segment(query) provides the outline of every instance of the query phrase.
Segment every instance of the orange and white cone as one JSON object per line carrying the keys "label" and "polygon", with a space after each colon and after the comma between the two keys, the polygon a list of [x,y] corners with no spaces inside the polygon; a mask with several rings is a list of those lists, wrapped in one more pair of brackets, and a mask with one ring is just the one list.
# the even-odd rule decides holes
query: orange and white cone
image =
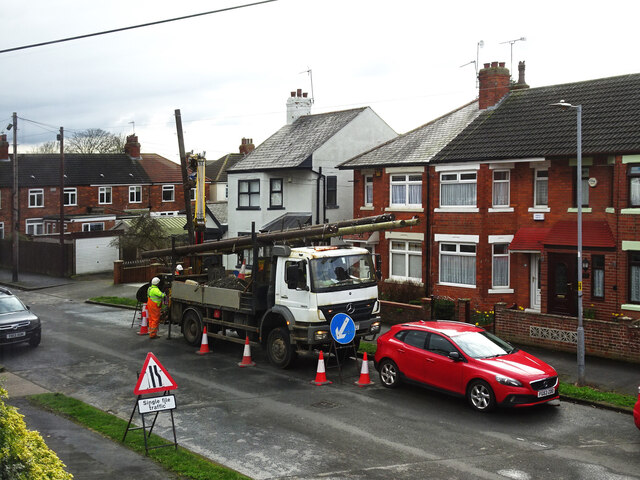
{"label": "orange and white cone", "polygon": [[208,337],[206,327],[206,325],[203,330],[202,339],[200,350],[196,352],[197,354],[201,355],[211,353],[209,349],[208,342]]}
{"label": "orange and white cone", "polygon": [[327,380],[326,376],[324,360],[323,353],[324,352],[320,351],[319,359],[318,361],[317,372],[315,380],[310,382],[318,386],[322,385],[331,384],[332,382]]}
{"label": "orange and white cone", "polygon": [[242,264],[237,277],[238,279],[242,279],[244,280],[246,276],[246,260],[243,260]]}
{"label": "orange and white cone", "polygon": [[145,304],[144,306],[143,304],[141,311],[141,321],[140,328],[139,332],[136,333],[139,335],[148,335],[147,309]]}
{"label": "orange and white cone", "polygon": [[367,354],[368,353],[364,352],[363,356],[361,372],[359,380],[355,384],[361,387],[368,386],[366,385],[371,385],[375,382],[371,382],[370,378],[368,365]]}
{"label": "orange and white cone", "polygon": [[255,366],[255,362],[252,361],[250,351],[250,345],[248,336],[246,336],[242,361],[238,364],[238,366],[243,367],[251,367]]}

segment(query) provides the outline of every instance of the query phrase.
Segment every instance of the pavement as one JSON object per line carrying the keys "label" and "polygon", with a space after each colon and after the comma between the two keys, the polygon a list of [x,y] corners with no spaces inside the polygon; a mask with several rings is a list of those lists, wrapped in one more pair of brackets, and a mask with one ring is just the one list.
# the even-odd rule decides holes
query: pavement
{"label": "pavement", "polygon": [[[134,453],[124,446],[82,427],[67,419],[30,405],[26,397],[33,394],[47,392],[44,389],[10,372],[4,372],[0,364],[0,382],[9,393],[8,403],[17,407],[25,419],[28,429],[39,431],[47,444],[67,466],[67,470],[77,478],[92,480],[119,478],[125,479],[143,477],[147,480],[177,478],[148,458]],[[66,279],[34,274],[20,273],[18,282],[13,282],[11,270],[0,269],[0,285],[8,286],[19,295],[19,290],[39,290],[56,287],[56,294],[76,300],[85,300],[100,292],[101,296],[135,296],[140,284],[113,285],[111,274],[98,274]],[[637,395],[640,382],[640,365],[588,356],[585,362],[586,383],[601,390],[633,395]],[[562,381],[572,383],[577,382],[577,363],[575,354],[525,346],[523,349],[550,364],[556,369]]]}

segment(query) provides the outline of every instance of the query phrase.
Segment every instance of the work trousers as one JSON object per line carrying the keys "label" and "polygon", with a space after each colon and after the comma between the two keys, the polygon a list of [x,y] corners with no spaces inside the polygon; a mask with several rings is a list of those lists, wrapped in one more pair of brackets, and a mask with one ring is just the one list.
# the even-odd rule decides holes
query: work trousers
{"label": "work trousers", "polygon": [[148,331],[150,338],[156,337],[158,333],[158,327],[160,319],[161,309],[155,302],[148,298],[147,304],[148,324]]}

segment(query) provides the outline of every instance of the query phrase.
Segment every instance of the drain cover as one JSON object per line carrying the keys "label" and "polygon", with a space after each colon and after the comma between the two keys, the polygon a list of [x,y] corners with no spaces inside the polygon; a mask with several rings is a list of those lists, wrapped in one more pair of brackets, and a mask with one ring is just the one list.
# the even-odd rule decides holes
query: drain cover
{"label": "drain cover", "polygon": [[319,402],[312,404],[312,407],[328,409],[337,407],[340,405],[339,404],[332,402],[323,400]]}

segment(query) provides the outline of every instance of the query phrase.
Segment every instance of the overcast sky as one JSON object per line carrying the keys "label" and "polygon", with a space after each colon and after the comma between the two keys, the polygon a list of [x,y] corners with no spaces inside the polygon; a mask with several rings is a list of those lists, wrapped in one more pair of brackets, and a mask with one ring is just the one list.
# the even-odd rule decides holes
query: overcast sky
{"label": "overcast sky", "polygon": [[[526,80],[531,88],[640,72],[638,18],[639,4],[635,1],[588,2],[559,0],[534,2],[387,0],[278,0],[271,3],[123,32],[0,54],[0,131],[4,130],[14,111],[20,116],[18,134],[19,151],[27,151],[36,144],[54,140],[61,125],[67,134],[95,127],[116,133],[132,133],[134,125],[144,153],[157,153],[179,162],[174,110],[181,109],[186,148],[214,159],[238,150],[242,137],[252,138],[257,146],[285,124],[286,98],[298,87],[311,94],[310,75],[304,71],[312,69],[314,114],[368,105],[398,133],[405,133],[477,97],[474,65],[461,66],[476,59],[478,41],[485,43],[479,50],[479,64],[500,60],[511,66],[510,40],[526,38],[513,44],[513,67],[516,80],[518,60],[526,60]],[[138,0],[98,2],[82,0],[1,0],[0,50],[68,37],[135,25],[250,3],[242,0],[192,0],[186,1]]]}

